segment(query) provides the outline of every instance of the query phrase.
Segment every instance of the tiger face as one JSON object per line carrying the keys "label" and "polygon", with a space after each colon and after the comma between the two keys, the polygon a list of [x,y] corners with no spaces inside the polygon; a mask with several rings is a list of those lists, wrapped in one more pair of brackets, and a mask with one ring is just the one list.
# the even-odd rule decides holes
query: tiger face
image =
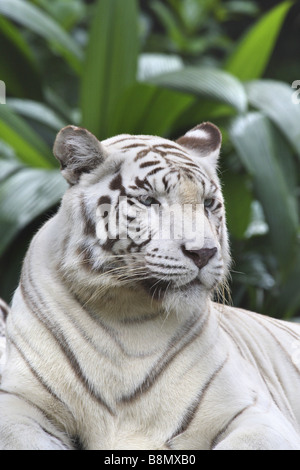
{"label": "tiger face", "polygon": [[71,268],[81,280],[81,285],[86,280],[97,288],[97,283],[145,290],[152,298],[159,299],[194,292],[212,293],[226,279],[229,263],[229,252],[223,199],[217,174],[217,164],[221,143],[221,133],[213,124],[205,123],[196,127],[174,142],[159,137],[122,135],[111,138],[101,143],[85,129],[69,126],[65,128],[58,134],[54,147],[54,153],[60,162],[62,173],[70,185],[62,204],[70,223],[65,236],[77,250],[64,255],[63,268],[67,275]]}

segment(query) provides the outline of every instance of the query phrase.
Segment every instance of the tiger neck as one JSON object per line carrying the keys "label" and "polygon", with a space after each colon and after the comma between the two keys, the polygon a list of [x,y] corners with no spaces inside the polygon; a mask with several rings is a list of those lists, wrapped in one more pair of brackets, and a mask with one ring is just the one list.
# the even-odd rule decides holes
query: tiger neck
{"label": "tiger neck", "polygon": [[167,347],[178,348],[183,348],[194,340],[201,337],[201,343],[198,347],[199,358],[211,346],[212,338],[218,338],[219,332],[218,320],[214,313],[211,302],[208,298],[205,305],[201,304],[194,308],[187,304],[185,309],[182,305],[167,309],[163,302],[155,305],[145,298],[144,304],[137,302],[135,296],[128,296],[124,302],[123,294],[114,288],[107,292],[106,298],[99,302],[84,300],[76,295],[76,301],[78,305],[78,310],[92,318],[100,327],[102,331],[114,338],[128,357],[156,357],[157,354],[161,356]]}
{"label": "tiger neck", "polygon": [[78,289],[73,285],[71,290],[74,297],[81,307],[98,317],[111,322],[119,321],[124,324],[137,324],[151,320],[173,318],[180,323],[180,318],[183,322],[194,316],[205,318],[210,313],[212,304],[209,295],[200,295],[193,299],[183,297],[179,299],[170,297],[162,298],[162,300],[154,300],[149,293],[140,288],[129,288],[115,287],[107,288],[103,293],[103,286],[99,286],[99,293],[97,296],[97,291],[89,292],[88,289]]}

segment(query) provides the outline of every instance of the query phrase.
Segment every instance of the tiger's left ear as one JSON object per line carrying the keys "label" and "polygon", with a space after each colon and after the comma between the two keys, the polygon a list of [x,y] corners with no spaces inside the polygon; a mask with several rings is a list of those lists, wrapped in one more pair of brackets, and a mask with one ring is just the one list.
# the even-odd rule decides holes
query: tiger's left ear
{"label": "tiger's left ear", "polygon": [[188,149],[193,151],[194,155],[198,156],[201,158],[206,157],[212,165],[216,167],[219,156],[222,140],[222,135],[219,129],[213,124],[209,122],[205,122],[188,131],[185,135],[179,138],[176,142],[180,145]]}

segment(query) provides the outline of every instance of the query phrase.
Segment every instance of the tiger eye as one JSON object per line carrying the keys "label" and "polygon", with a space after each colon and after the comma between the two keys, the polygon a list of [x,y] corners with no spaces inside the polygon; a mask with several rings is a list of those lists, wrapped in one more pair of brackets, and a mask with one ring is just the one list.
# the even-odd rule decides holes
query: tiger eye
{"label": "tiger eye", "polygon": [[150,196],[147,196],[149,197],[139,199],[139,203],[140,202],[144,205],[148,207],[149,207],[154,204],[159,204],[157,200],[154,198]]}
{"label": "tiger eye", "polygon": [[204,207],[207,208],[207,209],[212,207],[215,201],[213,198],[208,198],[204,200]]}

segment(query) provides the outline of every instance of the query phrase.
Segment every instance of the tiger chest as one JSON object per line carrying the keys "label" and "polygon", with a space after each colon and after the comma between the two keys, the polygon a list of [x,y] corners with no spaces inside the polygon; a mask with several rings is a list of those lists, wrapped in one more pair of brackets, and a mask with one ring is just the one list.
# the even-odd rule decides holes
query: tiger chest
{"label": "tiger chest", "polygon": [[102,365],[101,377],[99,376],[99,388],[102,392],[103,403],[96,404],[95,401],[89,401],[89,407],[85,406],[84,415],[79,420],[84,423],[84,439],[90,449],[168,449],[175,445],[176,436],[184,434],[190,423],[194,421],[193,426],[199,429],[198,409],[201,399],[201,391],[203,387],[203,375],[206,379],[206,374],[199,365],[199,359],[195,345],[191,345],[176,353],[171,354],[165,353],[165,357],[159,355],[152,357],[125,357],[120,355],[118,367],[108,361]]}

